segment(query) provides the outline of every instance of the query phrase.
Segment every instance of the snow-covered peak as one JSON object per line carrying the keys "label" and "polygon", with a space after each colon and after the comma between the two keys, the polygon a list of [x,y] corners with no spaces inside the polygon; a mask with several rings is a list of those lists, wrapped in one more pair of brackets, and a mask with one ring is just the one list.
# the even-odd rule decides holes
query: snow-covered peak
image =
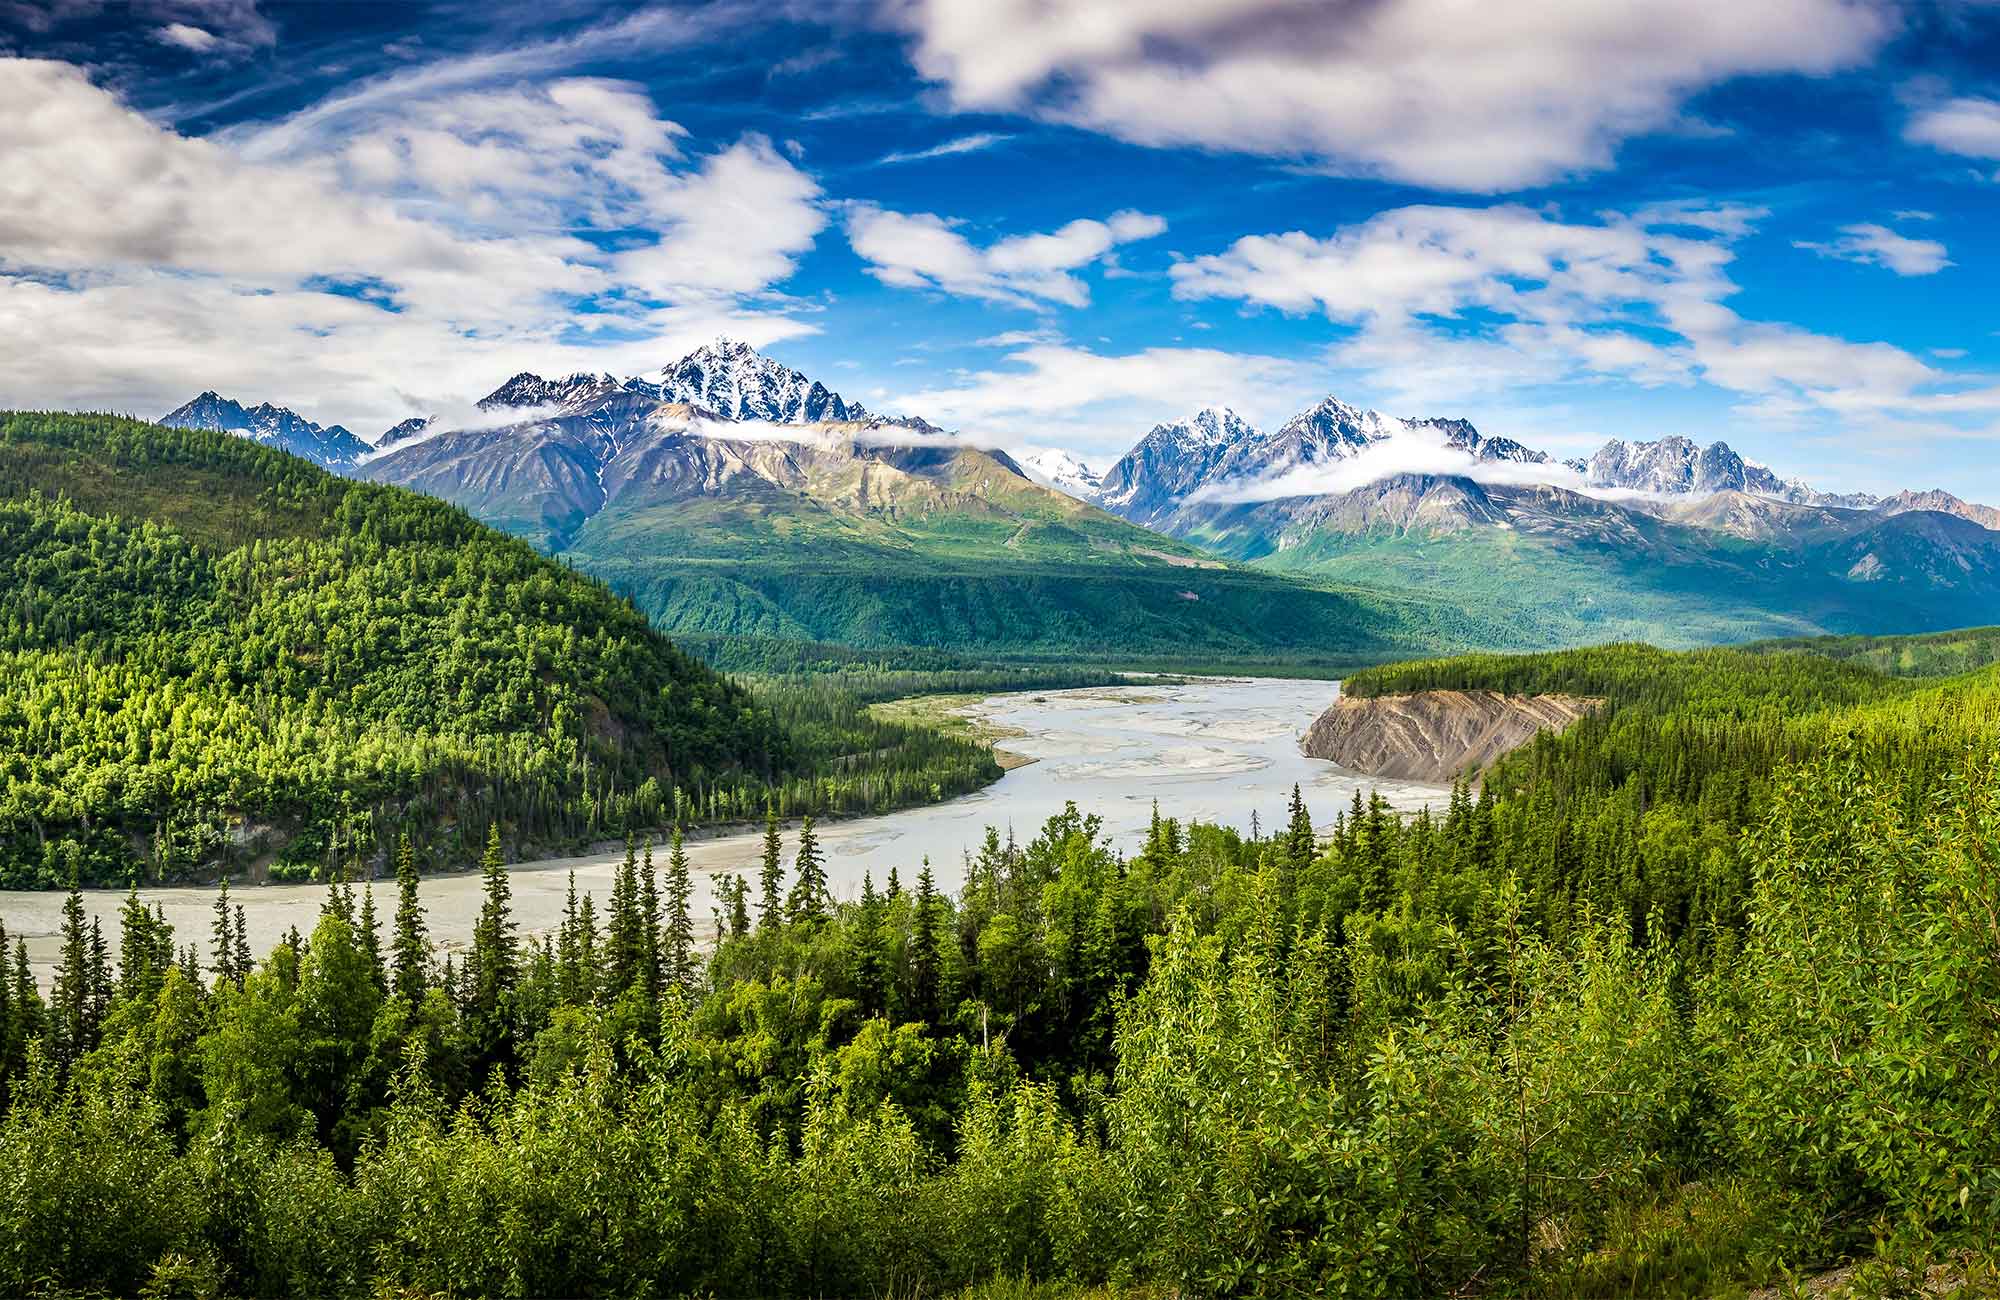
{"label": "snow-covered peak", "polygon": [[226,432],[303,457],[329,469],[341,470],[353,468],[371,450],[367,444],[340,425],[321,426],[288,409],[267,402],[248,408],[209,389],[188,403],[160,417],[159,424],[174,427]]}
{"label": "snow-covered peak", "polygon": [[740,341],[722,338],[698,348],[662,370],[638,377],[629,386],[665,402],[689,404],[709,410],[729,419],[791,424],[868,420],[866,410],[799,372],[768,357]]}
{"label": "snow-covered peak", "polygon": [[1015,460],[1036,482],[1084,500],[1094,500],[1102,482],[1102,476],[1069,451],[1060,448],[1023,450],[1015,454]]}
{"label": "snow-covered peak", "polygon": [[594,375],[582,372],[555,379],[545,379],[528,371],[512,377],[476,404],[483,410],[552,408],[567,411],[578,410],[622,389],[619,381],[608,373]]}

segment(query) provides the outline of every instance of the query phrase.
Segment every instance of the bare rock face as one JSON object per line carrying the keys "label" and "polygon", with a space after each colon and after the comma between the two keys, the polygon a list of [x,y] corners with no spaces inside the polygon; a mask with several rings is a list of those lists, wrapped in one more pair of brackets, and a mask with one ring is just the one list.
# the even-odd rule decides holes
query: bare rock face
{"label": "bare rock face", "polygon": [[1436,690],[1412,694],[1338,700],[1316,720],[1301,742],[1307,756],[1327,759],[1349,769],[1383,778],[1445,784],[1468,772],[1477,773],[1544,730],[1560,731],[1600,706],[1601,700],[1561,695],[1513,696],[1487,691]]}

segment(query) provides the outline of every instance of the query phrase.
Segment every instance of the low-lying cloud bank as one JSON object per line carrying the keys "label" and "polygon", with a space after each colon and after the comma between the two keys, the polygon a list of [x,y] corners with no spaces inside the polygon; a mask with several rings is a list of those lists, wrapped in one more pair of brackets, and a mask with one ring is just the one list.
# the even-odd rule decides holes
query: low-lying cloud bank
{"label": "low-lying cloud bank", "polygon": [[1484,485],[1557,487],[1604,500],[1663,500],[1662,494],[1593,486],[1575,468],[1558,461],[1531,463],[1506,460],[1484,460],[1421,434],[1406,431],[1374,443],[1351,456],[1332,462],[1296,465],[1277,474],[1253,479],[1238,479],[1204,486],[1189,497],[1190,502],[1241,504],[1307,497],[1340,495],[1403,475],[1465,478]]}

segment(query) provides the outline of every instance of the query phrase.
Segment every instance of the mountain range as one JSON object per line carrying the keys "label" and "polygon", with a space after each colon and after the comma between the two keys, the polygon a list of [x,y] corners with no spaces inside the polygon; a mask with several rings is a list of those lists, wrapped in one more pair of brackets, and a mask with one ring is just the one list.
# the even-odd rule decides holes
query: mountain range
{"label": "mountain range", "polygon": [[1609,442],[1589,458],[1564,461],[1458,418],[1399,418],[1326,397],[1267,432],[1221,407],[1153,428],[1101,476],[1067,451],[1012,452],[970,444],[921,419],[883,417],[745,344],[723,339],[640,376],[517,374],[480,400],[481,428],[449,428],[416,416],[369,443],[268,404],[248,409],[207,392],[161,422],[232,430],[350,474],[430,492],[618,584],[668,631],[968,649],[1021,655],[1342,656],[1473,645],[1542,646],[1631,637],[1678,644],[1824,632],[1928,630],[2000,617],[2000,512],[1937,490],[1876,497],[1825,492],[1740,456],[1722,441]]}

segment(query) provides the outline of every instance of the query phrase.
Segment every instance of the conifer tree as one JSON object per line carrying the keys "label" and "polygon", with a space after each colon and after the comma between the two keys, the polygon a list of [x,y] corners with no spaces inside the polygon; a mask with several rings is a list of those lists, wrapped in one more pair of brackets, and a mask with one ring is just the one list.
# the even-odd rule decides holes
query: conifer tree
{"label": "conifer tree", "polygon": [[570,869],[563,918],[558,930],[555,952],[555,969],[560,1001],[572,1005],[584,1005],[587,1000],[581,991],[583,986],[578,964],[579,954],[578,931],[578,900],[575,871]]}
{"label": "conifer tree", "polygon": [[247,920],[244,906],[239,903],[234,906],[235,925],[234,944],[234,966],[237,973],[237,982],[240,986],[242,981],[253,969],[253,961],[247,931]]}
{"label": "conifer tree", "polygon": [[[1291,796],[1285,848],[1285,857],[1288,866],[1295,872],[1309,866],[1317,852],[1317,842],[1310,814],[1303,800],[1299,786],[1295,784]],[[1358,788],[1355,795],[1358,801],[1359,795]]]}
{"label": "conifer tree", "polygon": [[748,904],[748,882],[741,874],[735,874],[726,878],[721,886],[727,905],[727,932],[730,937],[740,938],[750,933],[751,923]]}
{"label": "conifer tree", "polygon": [[767,930],[783,921],[783,891],[782,840],[774,803],[767,802],[765,831],[759,881],[759,894],[758,930]]}
{"label": "conifer tree", "polygon": [[378,994],[387,991],[387,977],[380,939],[380,929],[372,894],[372,883],[365,883],[362,903],[359,913],[358,938]]}
{"label": "conifer tree", "polygon": [[74,880],[63,907],[62,945],[50,1000],[50,1053],[56,1064],[65,1068],[93,1046],[89,1039],[92,994],[89,937],[81,893]]}
{"label": "conifer tree", "polygon": [[[658,1000],[664,981],[670,980],[667,970],[669,962],[663,951],[661,902],[653,859],[651,842],[649,834],[644,845],[640,894],[642,919],[640,977],[648,1000]],[[674,837],[678,848],[679,831],[677,826]]]}
{"label": "conifer tree", "polygon": [[420,882],[410,837],[405,833],[399,838],[396,866],[398,897],[392,945],[392,972],[394,993],[416,1005],[422,1001],[428,982],[431,951],[424,914],[420,899]]}
{"label": "conifer tree", "polygon": [[664,949],[665,976],[668,987],[688,991],[693,990],[695,969],[693,925],[690,913],[692,894],[690,865],[684,847],[682,830],[677,826],[673,833],[667,874]]}
{"label": "conifer tree", "polygon": [[899,898],[902,892],[897,868],[892,864],[887,877],[885,892],[885,899],[892,902]]}
{"label": "conifer tree", "polygon": [[800,830],[798,851],[795,863],[795,877],[789,901],[789,919],[794,923],[811,923],[824,920],[830,908],[830,897],[824,865],[814,830],[812,817],[809,813],[803,818]]}
{"label": "conifer tree", "polygon": [[607,991],[614,1000],[637,981],[642,952],[642,923],[639,906],[637,873],[638,865],[636,837],[628,830],[624,858],[614,872],[607,922],[607,945],[610,968]]}
{"label": "conifer tree", "polygon": [[912,1012],[927,1024],[936,1024],[941,1012],[942,954],[936,916],[938,900],[927,856],[919,873],[915,902],[914,928],[910,944],[910,959],[913,985]]}
{"label": "conifer tree", "polygon": [[887,960],[882,930],[887,905],[873,885],[872,874],[865,870],[857,918],[856,951],[856,981],[860,991],[864,1015],[878,1015],[887,1011]]}
{"label": "conifer tree", "polygon": [[[120,997],[129,1001],[148,1002],[157,991],[167,963],[162,961],[161,930],[166,924],[140,902],[135,875],[120,915],[120,951],[117,990]],[[171,956],[171,930],[167,929],[167,952]]]}
{"label": "conifer tree", "polygon": [[239,985],[241,981],[235,961],[236,954],[235,937],[228,891],[228,877],[226,873],[220,879],[211,928],[211,943],[215,954],[211,968],[218,991],[225,982]]}
{"label": "conifer tree", "polygon": [[508,1022],[513,995],[519,980],[518,945],[510,909],[511,887],[502,852],[498,821],[490,824],[488,842],[483,858],[484,902],[474,931],[471,955],[471,1016],[476,1024],[479,1042],[489,1062],[501,1060],[508,1040]]}

